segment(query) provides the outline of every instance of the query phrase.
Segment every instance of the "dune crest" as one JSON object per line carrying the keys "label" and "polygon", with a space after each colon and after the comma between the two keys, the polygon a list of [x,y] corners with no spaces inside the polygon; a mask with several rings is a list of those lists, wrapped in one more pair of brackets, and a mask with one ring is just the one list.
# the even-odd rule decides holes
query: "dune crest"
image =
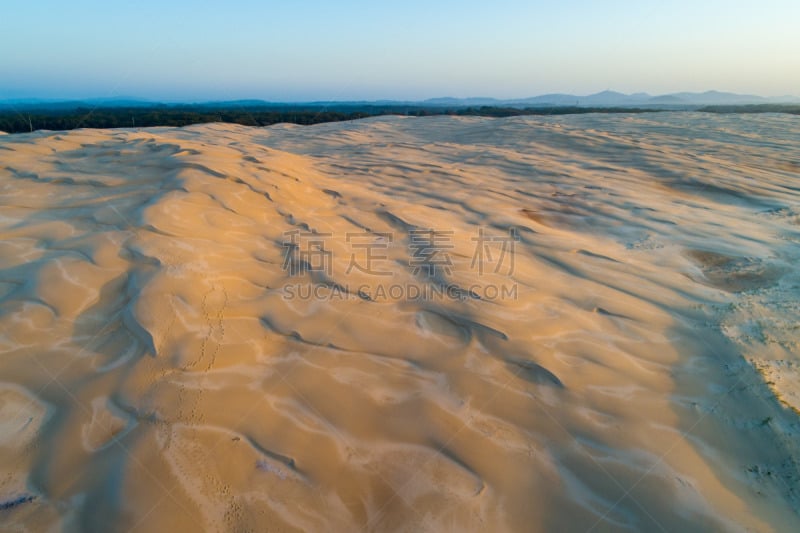
{"label": "dune crest", "polygon": [[788,530],[799,523],[798,383],[798,166],[800,129],[793,117],[676,114],[500,118],[390,117],[306,127],[275,126],[263,129],[217,124],[174,129],[44,132],[0,137],[0,457],[7,475],[0,483],[0,518],[23,527],[106,531],[283,529],[302,530]]}

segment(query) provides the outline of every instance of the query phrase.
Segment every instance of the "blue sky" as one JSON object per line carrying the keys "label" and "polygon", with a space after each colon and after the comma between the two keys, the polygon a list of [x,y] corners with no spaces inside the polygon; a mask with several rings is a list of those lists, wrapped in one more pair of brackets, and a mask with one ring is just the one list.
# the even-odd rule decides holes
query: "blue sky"
{"label": "blue sky", "polygon": [[0,6],[0,98],[67,98],[132,96],[155,99],[188,101],[248,98],[288,101],[316,99],[418,99],[441,96],[525,97],[548,92],[591,93],[606,89],[658,93],[715,89],[766,95],[800,94],[800,0],[725,1],[581,0],[408,1],[370,0],[261,2],[240,0],[226,2],[194,1],[85,1],[5,0]]}

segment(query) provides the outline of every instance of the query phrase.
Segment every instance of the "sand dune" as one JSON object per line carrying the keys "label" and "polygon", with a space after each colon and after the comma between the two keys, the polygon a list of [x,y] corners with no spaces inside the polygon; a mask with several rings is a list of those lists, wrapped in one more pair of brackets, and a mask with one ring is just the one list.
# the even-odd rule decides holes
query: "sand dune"
{"label": "sand dune", "polygon": [[141,531],[181,530],[467,531],[787,531],[799,528],[800,284],[800,124],[789,115],[719,116],[672,114],[507,118],[389,117],[309,127],[282,125],[262,129],[216,124],[175,129],[45,132],[0,137],[0,512],[0,522],[10,530]]}

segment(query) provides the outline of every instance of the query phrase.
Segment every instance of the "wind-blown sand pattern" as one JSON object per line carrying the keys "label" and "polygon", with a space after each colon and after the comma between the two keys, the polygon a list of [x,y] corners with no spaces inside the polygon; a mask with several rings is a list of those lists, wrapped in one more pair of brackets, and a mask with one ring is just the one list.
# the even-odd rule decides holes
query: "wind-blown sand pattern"
{"label": "wind-blown sand pattern", "polygon": [[[390,117],[309,127],[283,125],[262,129],[219,124],[173,129],[49,132],[0,136],[0,522],[7,530],[166,531],[230,530],[405,531],[788,531],[800,528],[799,394],[800,123],[790,115],[720,116],[680,113],[511,119]],[[287,231],[324,234],[332,271],[287,272]],[[413,234],[427,228],[449,233],[452,268],[429,275],[414,268]],[[516,227],[512,269],[475,271],[476,235],[507,236]],[[377,276],[352,267],[352,232],[371,233],[390,276]],[[455,286],[458,298],[380,297],[380,287],[387,283],[416,287]],[[289,297],[297,287],[316,287],[318,298]],[[489,288],[503,285],[517,292],[493,299]]]}

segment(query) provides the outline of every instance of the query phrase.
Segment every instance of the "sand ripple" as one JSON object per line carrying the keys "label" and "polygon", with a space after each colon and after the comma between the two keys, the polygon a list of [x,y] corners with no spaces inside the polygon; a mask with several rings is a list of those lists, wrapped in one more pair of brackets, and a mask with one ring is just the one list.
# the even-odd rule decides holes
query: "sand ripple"
{"label": "sand ripple", "polygon": [[[800,129],[795,119],[776,115],[722,116],[678,113],[509,119],[390,117],[308,127],[250,128],[218,124],[172,129],[47,132],[0,138],[0,446],[0,521],[31,529],[98,530],[576,530],[791,530],[800,523],[798,427],[798,224]],[[433,229],[445,245],[437,269],[419,265],[420,240]],[[371,269],[356,264],[367,252],[378,258]]]}

